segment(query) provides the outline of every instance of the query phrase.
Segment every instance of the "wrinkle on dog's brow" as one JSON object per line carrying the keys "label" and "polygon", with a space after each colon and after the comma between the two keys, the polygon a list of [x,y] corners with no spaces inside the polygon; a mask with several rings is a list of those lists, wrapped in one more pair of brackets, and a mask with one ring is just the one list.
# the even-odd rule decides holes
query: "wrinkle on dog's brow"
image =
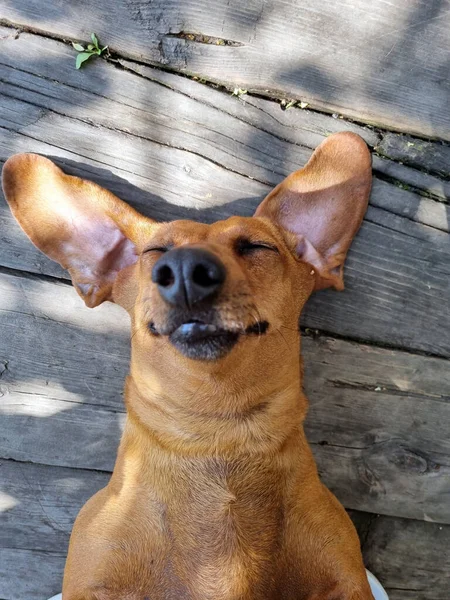
{"label": "wrinkle on dog's brow", "polygon": [[240,237],[248,238],[251,230],[252,237],[263,236],[275,237],[273,229],[269,224],[258,218],[248,217],[240,217],[234,216],[226,220],[212,224],[208,238],[215,238],[224,236],[228,239],[236,239]]}
{"label": "wrinkle on dog's brow", "polygon": [[220,222],[214,225],[220,225],[220,227],[215,227],[213,225],[208,235],[208,240],[210,243],[227,244],[231,243],[241,237],[248,237],[248,227],[246,227],[244,223],[236,223],[224,224],[228,222],[224,222]]}
{"label": "wrinkle on dog's brow", "polygon": [[207,239],[210,226],[204,223],[199,223],[192,221],[184,221],[181,220],[169,222],[161,233],[161,237],[172,242],[176,246],[187,244],[194,244],[203,242]]}

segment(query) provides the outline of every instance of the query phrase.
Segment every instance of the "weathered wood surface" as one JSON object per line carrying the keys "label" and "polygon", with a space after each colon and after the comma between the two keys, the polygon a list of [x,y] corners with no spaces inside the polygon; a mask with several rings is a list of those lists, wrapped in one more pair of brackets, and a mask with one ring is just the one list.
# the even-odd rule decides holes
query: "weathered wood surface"
{"label": "weathered wood surface", "polygon": [[[130,92],[126,95],[126,86],[120,83],[125,80],[105,76],[105,70],[99,78],[98,63],[86,66],[81,73],[74,73],[73,66],[74,53],[71,48],[51,40],[25,34],[18,35],[16,30],[3,27],[0,31],[2,38],[2,63],[20,69],[18,73],[8,75],[7,80],[22,86],[24,77],[29,92],[36,91],[33,100],[47,94],[47,101],[56,100],[55,94],[76,107],[75,116],[89,121],[90,116],[83,108],[87,103],[97,118],[102,117],[105,123],[126,131],[142,133],[142,113],[149,113],[154,121],[146,121],[144,133],[151,136],[156,124],[165,129],[169,126],[168,119],[177,116],[181,121],[185,116],[185,112],[191,105],[185,98],[165,93],[159,88],[146,87],[134,80]],[[266,131],[278,138],[311,148],[317,146],[325,135],[345,129],[361,134],[370,146],[376,146],[382,155],[390,156],[403,162],[408,162],[408,149],[413,146],[415,155],[420,148],[427,148],[415,162],[420,168],[444,173],[442,164],[446,158],[447,146],[388,133],[379,135],[365,127],[308,110],[280,110],[279,104],[248,95],[239,100],[214,91],[211,88],[172,74],[159,71],[120,58],[116,63],[127,69],[181,94],[197,100],[197,113],[207,111],[201,123],[190,123],[192,115],[183,123],[177,123],[176,130],[179,135],[187,126],[192,133],[195,125],[203,128],[197,132],[197,144],[208,143],[212,132],[226,134],[230,121],[219,114],[224,112],[260,130]],[[449,187],[446,181],[409,168],[400,163],[395,163],[374,157],[374,166],[377,171],[442,198],[450,197]],[[61,91],[61,86],[54,85],[50,95],[42,89],[38,77],[57,79],[78,92],[68,101],[68,89]],[[263,180],[270,182],[266,175],[271,166],[266,156],[262,162],[264,167]],[[244,144],[249,132],[243,129],[238,133],[243,137],[234,140],[235,144]],[[224,161],[224,153],[216,138],[212,138],[216,152],[221,151],[220,157]],[[112,92],[113,103],[106,104],[105,92]],[[30,74],[35,74],[35,85],[30,85]],[[61,108],[61,102],[51,103],[53,109]],[[228,160],[242,158],[228,153]],[[45,56],[46,60],[38,61],[35,56]],[[111,115],[103,107],[114,108]],[[436,164],[435,156],[440,156],[441,160]],[[143,93],[145,104],[139,101]],[[91,92],[87,97],[83,90]],[[211,131],[211,123],[217,128]],[[157,111],[153,110],[156,99]]]}
{"label": "weathered wood surface", "polygon": [[92,468],[112,468],[120,431],[119,425],[124,415],[122,391],[129,360],[129,318],[123,310],[111,303],[93,311],[87,310],[70,285],[0,274],[0,368],[2,372],[0,381],[2,425],[0,432],[0,452],[3,457],[12,457],[20,460]]}
{"label": "weathered wood surface", "polygon": [[[276,104],[259,99],[239,100],[188,79],[140,66],[140,76],[100,60],[84,72],[74,71],[72,50],[62,43],[27,34],[14,38],[10,29],[4,28],[0,76],[3,81],[0,114],[0,161],[18,151],[36,151],[56,158],[67,170],[94,179],[151,216],[162,219],[189,217],[209,221],[235,214],[249,215],[270,188],[308,159],[312,149],[328,132],[348,128],[348,124],[332,118],[298,110],[281,111]],[[317,294],[309,304],[302,323],[344,336],[425,351],[442,356],[450,356],[450,314],[446,307],[450,298],[450,266],[449,205],[376,179],[366,220],[350,254],[346,274],[347,290],[340,294],[329,292]],[[65,277],[61,269],[32,248],[2,203],[0,217],[4,232],[0,241],[0,259],[3,266]],[[352,126],[374,145],[379,138],[369,130]],[[391,161],[378,160],[382,170]]]}
{"label": "weathered wood surface", "polygon": [[[406,5],[367,4],[363,20],[355,3],[341,6],[331,33],[320,32],[325,54],[285,75],[283,67],[298,60],[338,2],[311,9],[312,4],[21,1],[1,5],[0,16],[59,36],[87,39],[93,30],[120,55],[109,61],[98,60],[76,72],[70,44],[0,26],[0,166],[14,152],[37,151],[53,158],[67,171],[96,180],[150,216],[165,220],[186,217],[209,222],[235,214],[250,215],[267,191],[291,171],[303,165],[313,150],[330,132],[353,129],[373,148],[375,178],[370,210],[350,254],[346,273],[347,291],[317,294],[307,306],[304,327],[319,328],[329,334],[304,336],[305,386],[311,405],[306,427],[324,481],[351,511],[362,539],[366,562],[387,587],[391,600],[448,600],[450,530],[449,145],[381,132],[306,109],[281,110],[278,103],[245,94],[241,98],[125,58],[199,72],[206,77],[310,100],[361,120],[384,119],[385,126],[450,139],[449,90],[444,76],[438,82],[436,66],[445,72],[448,15],[440,4],[416,0]],[[71,523],[83,502],[108,480],[125,416],[121,391],[129,360],[129,317],[115,305],[88,310],[67,283],[67,274],[26,240],[0,197],[0,599],[41,600],[59,591]],[[178,37],[179,30],[226,38],[231,32],[243,46],[216,46]],[[343,51],[336,55],[335,32],[350,9],[358,31],[341,35]],[[334,339],[333,334],[429,353],[436,358]],[[270,49],[282,33],[283,41],[302,26],[295,52]],[[347,52],[364,32],[367,52],[357,65]],[[386,30],[376,45],[367,42],[384,18],[399,31]],[[390,40],[384,60],[363,72]],[[272,67],[283,53],[283,66],[276,74]],[[246,40],[249,19],[256,37]],[[317,22],[304,32],[314,10]],[[263,47],[264,72],[258,81]]]}
{"label": "weathered wood surface", "polygon": [[381,517],[373,521],[363,545],[363,553],[367,567],[379,576],[385,586],[391,600],[448,600],[450,587],[450,527],[432,523],[427,523],[410,520]]}
{"label": "weathered wood surface", "polygon": [[0,597],[4,600],[46,600],[61,591],[62,575],[66,558],[66,554],[13,548],[0,548]]}
{"label": "weathered wood surface", "polygon": [[450,177],[450,145],[442,143],[434,143],[416,139],[409,136],[400,136],[390,133],[386,133],[377,147],[377,149],[381,154],[415,167],[425,169],[436,173],[444,177]]}
{"label": "weathered wood surface", "polygon": [[[74,8],[70,0],[56,3],[50,0],[5,0],[0,16],[9,21],[51,33],[62,38],[88,40],[91,31],[96,31],[103,43],[122,56],[160,65],[230,85],[305,100],[325,109],[393,129],[450,140],[448,69],[448,53],[450,49],[450,14],[447,3],[440,0],[416,0],[386,3],[382,0],[347,2],[336,0],[318,5],[314,0],[282,2],[262,0],[220,2],[216,0],[163,1],[125,0],[119,2],[79,0]],[[189,37],[185,33],[201,34]]]}
{"label": "weathered wood surface", "polygon": [[77,469],[57,468],[36,464],[30,464],[14,461],[0,460],[0,470],[2,490],[0,505],[3,514],[0,532],[0,548],[29,549],[35,551],[66,554],[68,542],[74,521],[80,509],[88,499],[107,484],[110,478],[110,474]]}
{"label": "weathered wood surface", "polygon": [[[60,591],[65,556],[72,524],[81,507],[94,493],[107,484],[110,475],[105,473],[0,460],[0,466],[2,526],[0,530],[0,597],[15,600],[43,600]],[[366,564],[380,579],[386,587],[392,600],[447,600],[450,566],[448,548],[450,544],[450,526],[386,517],[373,517],[367,513],[351,511],[351,516],[360,534]],[[405,552],[409,558],[405,564]]]}
{"label": "weathered wood surface", "polygon": [[0,539],[0,598],[15,600],[44,600],[61,591],[62,576],[70,533],[75,519],[81,507],[94,493],[107,484],[110,475],[88,471],[58,468],[0,460],[0,510],[1,516]]}
{"label": "weathered wood surface", "polygon": [[306,432],[317,460],[322,479],[336,494],[346,507],[380,513],[449,523],[450,499],[450,470],[448,428],[450,413],[450,374],[447,361],[428,358],[325,338],[315,341],[304,339],[305,373],[305,387],[311,406],[307,421]]}
{"label": "weathered wood surface", "polygon": [[[305,388],[312,404],[307,423],[307,433],[313,447],[323,479],[348,508],[450,523],[450,442],[448,438],[450,374],[447,360],[370,347],[330,338],[306,337],[303,342],[306,367]],[[128,316],[117,307],[107,304],[94,310],[87,309],[70,286],[34,278],[0,274],[0,356],[2,400],[0,406],[3,424],[0,440],[0,457],[51,465],[111,471],[125,415],[121,395],[128,364]]]}

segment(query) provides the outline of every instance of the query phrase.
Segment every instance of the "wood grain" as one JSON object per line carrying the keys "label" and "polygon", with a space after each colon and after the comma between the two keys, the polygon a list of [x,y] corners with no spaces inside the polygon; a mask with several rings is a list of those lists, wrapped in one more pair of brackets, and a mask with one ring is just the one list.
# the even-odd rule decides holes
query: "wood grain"
{"label": "wood grain", "polygon": [[243,4],[238,0],[225,3],[215,0],[164,1],[124,0],[117,2],[79,0],[75,9],[69,1],[56,3],[49,0],[5,0],[1,15],[10,21],[64,38],[88,40],[93,30],[115,53],[229,85],[303,100],[323,109],[396,130],[412,132],[424,136],[450,140],[450,118],[448,114],[449,89],[447,83],[450,14],[441,1],[416,0],[386,3],[382,0],[347,2],[333,0],[319,7],[313,0],[299,3],[255,0]]}
{"label": "wood grain", "polygon": [[[235,214],[250,215],[271,187],[291,171],[305,164],[313,148],[328,132],[349,127],[342,121],[299,110],[281,111],[276,104],[256,98],[245,102],[190,80],[145,67],[123,70],[100,60],[84,72],[74,72],[72,51],[65,44],[22,33],[18,40],[8,36],[2,43],[2,100],[0,106],[0,126],[4,127],[0,142],[0,161],[17,151],[37,151],[56,159],[67,171],[91,178],[115,192],[145,213],[158,219],[192,218],[209,222]],[[305,326],[356,339],[418,350],[442,356],[450,356],[450,315],[446,307],[450,297],[450,265],[449,205],[376,179],[365,223],[351,250],[346,271],[347,290],[343,293],[327,292],[317,294],[308,305],[303,321]],[[0,220],[4,231],[0,240],[0,257],[3,266],[67,278],[67,274],[33,248],[14,222],[8,210],[0,204]],[[373,144],[379,140],[372,132],[352,126]],[[46,62],[34,58],[44,51]]]}
{"label": "wood grain", "polygon": [[392,133],[385,133],[377,147],[379,153],[412,166],[430,171],[448,179],[450,175],[450,146],[447,144],[438,144],[428,141],[415,139],[410,136],[404,135],[400,136]]}
{"label": "wood grain", "polygon": [[363,547],[363,552],[366,565],[379,577],[389,595],[389,600],[448,600],[450,585],[450,527],[436,524],[403,519],[381,517],[374,520]]}
{"label": "wood grain", "polygon": [[46,600],[61,591],[62,575],[66,558],[65,554],[17,548],[0,548],[0,595],[3,600]]}
{"label": "wood grain", "polygon": [[0,460],[1,487],[2,493],[0,504],[2,511],[2,526],[0,532],[0,548],[28,549],[34,551],[55,553],[65,556],[73,523],[80,509],[89,498],[109,482],[109,474],[83,470],[55,467],[11,461]]}

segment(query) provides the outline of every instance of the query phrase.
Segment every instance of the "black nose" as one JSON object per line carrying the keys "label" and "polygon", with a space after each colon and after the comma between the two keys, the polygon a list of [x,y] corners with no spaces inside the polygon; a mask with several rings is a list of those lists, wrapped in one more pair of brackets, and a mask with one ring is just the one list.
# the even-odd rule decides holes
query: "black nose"
{"label": "black nose", "polygon": [[225,281],[226,273],[224,265],[215,255],[204,249],[192,247],[179,247],[171,250],[164,254],[155,264],[152,271],[152,281],[157,284],[162,297],[170,304],[185,308],[190,308],[195,304],[214,299]]}

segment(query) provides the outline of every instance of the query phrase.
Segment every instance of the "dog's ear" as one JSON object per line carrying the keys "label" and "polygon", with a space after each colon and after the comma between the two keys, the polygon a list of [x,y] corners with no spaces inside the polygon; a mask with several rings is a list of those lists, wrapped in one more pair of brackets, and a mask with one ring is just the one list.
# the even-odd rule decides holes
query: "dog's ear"
{"label": "dog's ear", "polygon": [[274,189],[263,201],[256,211],[255,216],[268,218],[284,229],[294,234],[297,238],[296,252],[301,259],[313,266],[316,274],[316,290],[334,286],[338,290],[343,289],[343,267],[346,255],[352,240],[360,226],[367,207],[372,182],[370,153],[364,141],[358,135],[348,132],[333,134],[319,145],[304,168],[291,174]]}
{"label": "dog's ear", "polygon": [[76,289],[88,307],[94,307],[106,300],[112,300],[112,286],[119,271],[137,261],[136,245],[142,224],[151,222],[108,191],[91,182],[65,174],[50,160],[34,154],[19,154],[10,158],[4,165],[2,179],[4,193],[14,215],[25,232],[38,248],[69,271]]}

